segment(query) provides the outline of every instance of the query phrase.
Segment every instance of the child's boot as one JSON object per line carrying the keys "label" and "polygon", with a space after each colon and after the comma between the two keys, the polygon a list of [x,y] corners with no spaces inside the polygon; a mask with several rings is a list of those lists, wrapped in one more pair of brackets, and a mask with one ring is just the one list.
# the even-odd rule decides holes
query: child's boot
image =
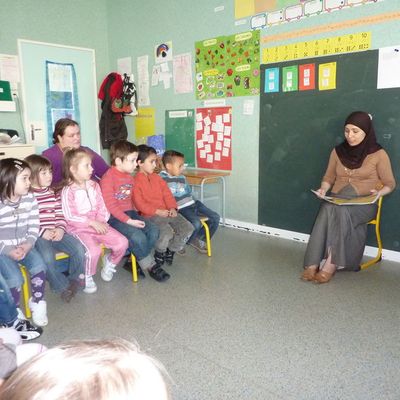
{"label": "child's boot", "polygon": [[164,264],[165,260],[165,258],[166,252],[161,252],[155,251],[154,254],[154,258],[156,262],[159,266],[162,266]]}
{"label": "child's boot", "polygon": [[168,247],[165,253],[165,263],[168,265],[172,265],[175,252],[171,251]]}
{"label": "child's boot", "polygon": [[154,279],[159,282],[163,282],[169,279],[171,277],[170,276],[162,267],[162,266],[157,263],[154,266],[148,270],[150,276]]}

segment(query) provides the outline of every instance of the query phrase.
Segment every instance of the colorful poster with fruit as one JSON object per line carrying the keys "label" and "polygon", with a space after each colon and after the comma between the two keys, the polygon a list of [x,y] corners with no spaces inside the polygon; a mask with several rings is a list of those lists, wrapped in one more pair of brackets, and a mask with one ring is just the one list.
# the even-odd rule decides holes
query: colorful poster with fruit
{"label": "colorful poster with fruit", "polygon": [[200,108],[196,109],[196,153],[197,167],[202,168],[225,170],[232,170],[232,107],[214,107],[212,108]]}
{"label": "colorful poster with fruit", "polygon": [[257,30],[229,36],[218,37],[195,43],[195,57],[196,75],[195,79],[196,93],[196,98],[200,100],[237,96],[258,95],[260,86],[259,76],[260,68],[260,32]]}

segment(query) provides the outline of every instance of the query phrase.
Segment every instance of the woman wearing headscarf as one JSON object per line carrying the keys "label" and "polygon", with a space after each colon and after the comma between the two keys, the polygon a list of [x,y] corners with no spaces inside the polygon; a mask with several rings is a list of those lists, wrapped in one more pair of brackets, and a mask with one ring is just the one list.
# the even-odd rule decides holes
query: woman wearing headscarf
{"label": "woman wearing headscarf", "polygon": [[[350,114],[347,118],[344,125],[344,132],[345,140],[333,149],[330,156],[328,166],[320,187],[316,192],[318,196],[322,197],[330,190],[333,196],[352,198],[374,194],[380,197],[388,194],[396,187],[389,157],[385,150],[377,143],[371,116],[363,111],[357,111]],[[377,204],[355,205],[337,205],[323,201],[311,233],[304,260],[304,271],[301,278],[306,281],[313,281],[319,283],[326,283],[332,278],[338,268],[353,271],[359,271],[360,263],[364,251],[367,233],[367,223],[376,216]],[[321,260],[325,260],[324,264],[320,267]]]}

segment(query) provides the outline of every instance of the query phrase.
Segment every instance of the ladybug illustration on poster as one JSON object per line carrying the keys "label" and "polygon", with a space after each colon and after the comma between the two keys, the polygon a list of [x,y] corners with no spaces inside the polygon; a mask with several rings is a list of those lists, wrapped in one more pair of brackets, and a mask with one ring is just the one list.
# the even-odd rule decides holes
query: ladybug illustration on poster
{"label": "ladybug illustration on poster", "polygon": [[250,95],[255,95],[259,94],[260,48],[260,35],[259,31],[251,31],[239,34],[214,38],[195,43],[196,89],[196,97],[201,100],[217,98]]}

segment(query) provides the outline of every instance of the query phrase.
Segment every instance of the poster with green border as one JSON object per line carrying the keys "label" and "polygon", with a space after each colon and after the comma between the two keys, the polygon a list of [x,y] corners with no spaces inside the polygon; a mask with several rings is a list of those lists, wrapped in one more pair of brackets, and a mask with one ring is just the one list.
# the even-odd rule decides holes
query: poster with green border
{"label": "poster with green border", "polygon": [[209,39],[195,43],[195,78],[196,98],[200,100],[225,97],[225,61],[226,57],[225,44],[225,36]]}
{"label": "poster with green border", "polygon": [[195,43],[195,69],[196,73],[195,77],[196,97],[199,100],[218,98],[239,96],[258,95],[260,90],[260,31],[250,31],[243,33],[209,39]]}
{"label": "poster with green border", "polygon": [[282,68],[282,91],[285,92],[297,91],[298,89],[298,67],[299,66],[295,65],[294,66],[290,66]]}
{"label": "poster with green border", "polygon": [[189,167],[195,167],[195,120],[194,109],[187,109],[183,110],[166,110],[165,115],[165,150],[175,150],[185,154],[185,163],[187,163]]}

